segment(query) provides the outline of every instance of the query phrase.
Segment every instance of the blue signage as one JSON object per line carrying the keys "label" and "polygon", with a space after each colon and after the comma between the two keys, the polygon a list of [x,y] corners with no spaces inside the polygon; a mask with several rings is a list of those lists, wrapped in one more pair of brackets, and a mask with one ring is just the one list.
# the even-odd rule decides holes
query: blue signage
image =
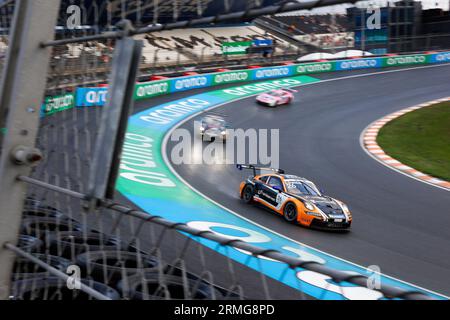
{"label": "blue signage", "polygon": [[432,54],[430,57],[430,63],[437,63],[450,62],[450,52],[442,52],[440,53]]}
{"label": "blue signage", "polygon": [[76,106],[79,107],[102,106],[106,103],[106,99],[108,90],[108,88],[100,87],[90,87],[88,88],[77,88],[76,93]]}
{"label": "blue signage", "polygon": [[272,46],[273,44],[273,40],[269,39],[255,39],[253,42],[255,46],[259,47]]}
{"label": "blue signage", "polygon": [[361,59],[351,59],[347,60],[339,61],[336,62],[336,70],[353,70],[358,69],[373,68],[377,68],[382,66],[382,62],[381,59],[377,58],[365,58]]}
{"label": "blue signage", "polygon": [[212,85],[212,79],[213,79],[211,75],[200,75],[196,76],[189,76],[171,80],[170,86],[171,88],[171,92],[185,91],[188,90],[199,88],[207,87]]}

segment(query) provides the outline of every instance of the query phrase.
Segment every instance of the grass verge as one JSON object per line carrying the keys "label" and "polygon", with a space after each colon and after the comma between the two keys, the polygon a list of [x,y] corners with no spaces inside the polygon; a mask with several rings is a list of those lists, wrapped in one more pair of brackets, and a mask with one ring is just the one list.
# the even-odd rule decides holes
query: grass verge
{"label": "grass verge", "polygon": [[435,177],[450,181],[450,103],[448,101],[410,112],[392,121],[381,128],[377,138],[377,142],[386,153],[404,164]]}

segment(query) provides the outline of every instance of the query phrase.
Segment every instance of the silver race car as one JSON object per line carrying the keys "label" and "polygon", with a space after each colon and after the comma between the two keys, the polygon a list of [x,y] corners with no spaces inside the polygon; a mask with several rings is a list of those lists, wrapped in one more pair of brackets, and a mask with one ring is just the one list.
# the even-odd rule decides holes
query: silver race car
{"label": "silver race car", "polygon": [[226,121],[222,116],[213,114],[208,114],[202,118],[201,123],[199,130],[200,136],[201,134],[202,141],[216,141],[220,140],[225,143],[227,139],[227,130],[229,127]]}

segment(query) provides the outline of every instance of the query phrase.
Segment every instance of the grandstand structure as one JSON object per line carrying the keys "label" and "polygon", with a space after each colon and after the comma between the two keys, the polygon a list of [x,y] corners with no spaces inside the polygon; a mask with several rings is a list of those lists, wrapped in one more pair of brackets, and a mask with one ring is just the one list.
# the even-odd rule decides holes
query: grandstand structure
{"label": "grandstand structure", "polygon": [[[279,63],[288,59],[294,59],[298,56],[307,53],[306,48],[297,46],[252,24],[241,24],[241,25],[205,27],[199,28],[189,28],[178,30],[167,30],[134,36],[134,38],[143,42],[143,52],[140,67],[142,80],[146,81],[151,74],[175,74],[194,68],[199,71],[205,68],[210,68],[218,64],[230,67],[240,67],[253,64],[266,64]],[[68,44],[55,49],[51,62],[50,81],[55,84],[50,88],[66,88],[69,84],[65,84],[61,76],[71,75],[71,76],[81,75],[84,66],[89,66],[93,72],[91,79],[85,75],[81,81],[85,84],[95,84],[96,74],[103,74],[108,68],[113,54],[114,40],[106,41],[90,41],[82,43]],[[273,52],[269,57],[263,57],[261,53],[230,55],[224,55],[222,51],[222,42],[237,42],[257,40],[258,39],[269,39],[273,41]]]}
{"label": "grandstand structure", "polygon": [[346,16],[342,14],[308,15],[294,14],[296,15],[275,15],[262,17],[256,20],[259,26],[264,26],[269,31],[271,31],[288,40],[290,39],[290,43],[298,47],[307,49],[309,53],[320,51],[326,52],[335,50],[350,49],[354,47],[354,33],[350,25]]}
{"label": "grandstand structure", "polygon": [[[136,38],[144,41],[144,49],[143,54],[146,64],[153,64],[160,63],[165,64],[194,61],[199,62],[219,61],[224,59],[222,51],[222,43],[227,42],[232,42],[249,41],[259,39],[271,39],[275,41],[275,55],[285,55],[287,51],[295,52],[295,47],[258,27],[249,25],[242,26],[231,26],[203,28],[191,28],[179,30],[163,31],[150,34],[137,36]],[[241,60],[247,57],[238,56],[227,58]]]}

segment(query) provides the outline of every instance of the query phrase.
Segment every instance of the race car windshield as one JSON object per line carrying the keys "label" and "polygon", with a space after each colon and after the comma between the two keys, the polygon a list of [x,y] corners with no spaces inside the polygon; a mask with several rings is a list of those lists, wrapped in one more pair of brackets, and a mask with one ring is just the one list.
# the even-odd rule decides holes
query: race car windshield
{"label": "race car windshield", "polygon": [[272,96],[279,97],[277,96],[282,96],[282,93],[278,91],[272,91],[268,93]]}
{"label": "race car windshield", "polygon": [[224,128],[225,126],[225,121],[221,119],[213,118],[204,118],[202,122],[203,127],[214,128]]}
{"label": "race car windshield", "polygon": [[288,192],[293,194],[304,195],[320,196],[320,192],[314,188],[310,186],[304,182],[291,180],[292,181],[286,181],[286,187]]}

